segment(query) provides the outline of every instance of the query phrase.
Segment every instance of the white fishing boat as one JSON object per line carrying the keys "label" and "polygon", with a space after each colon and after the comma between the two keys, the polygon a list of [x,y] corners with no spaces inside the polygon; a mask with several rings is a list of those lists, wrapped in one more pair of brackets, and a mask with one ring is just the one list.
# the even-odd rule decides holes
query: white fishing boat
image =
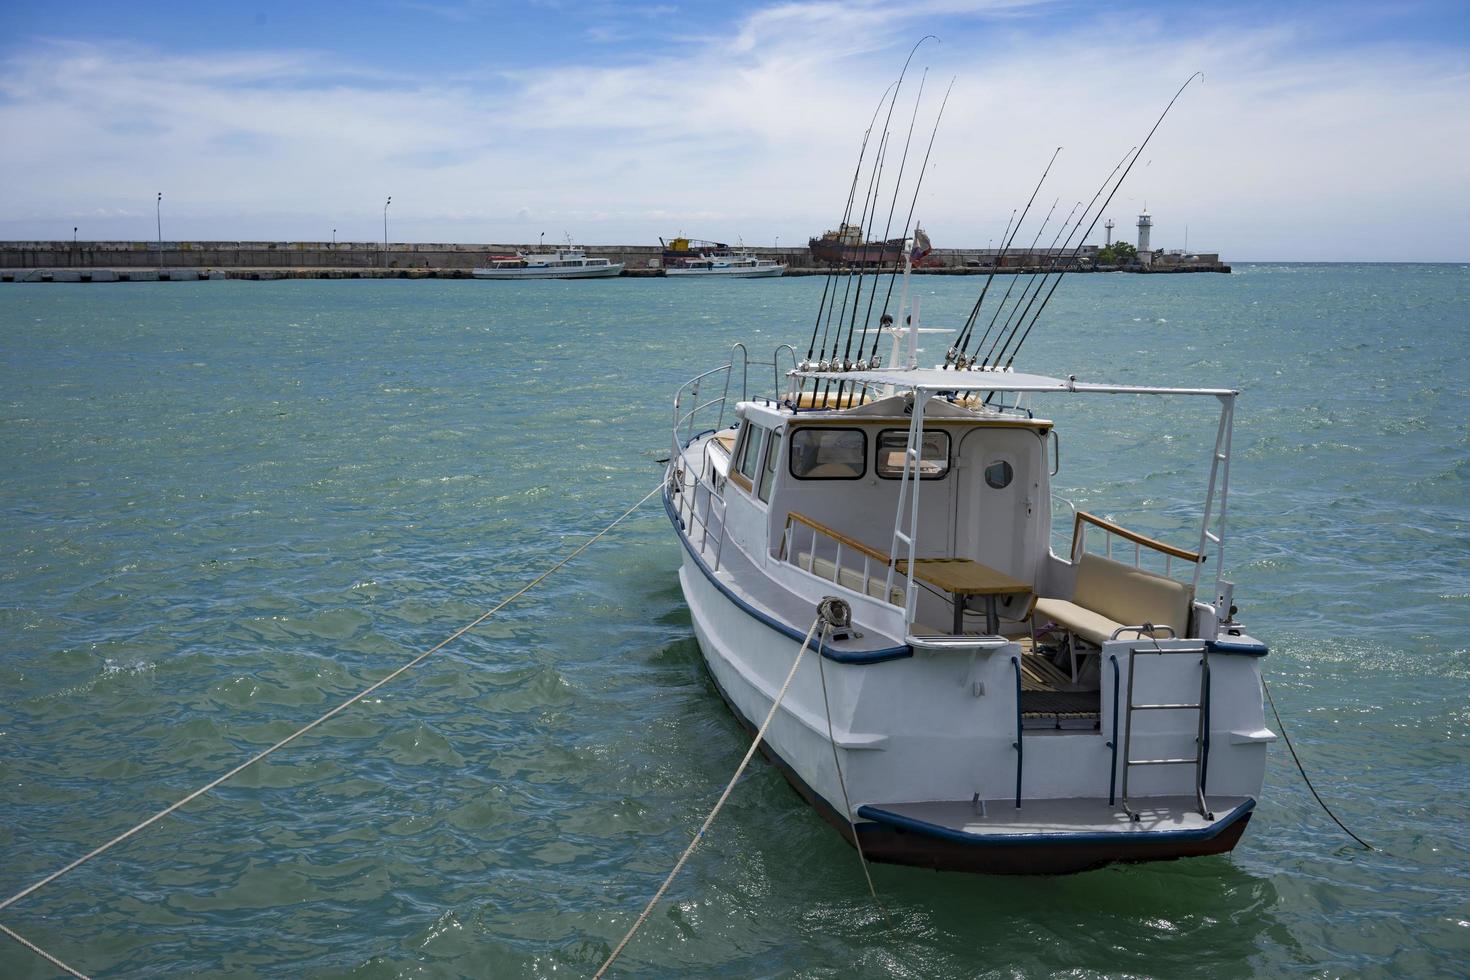
{"label": "white fishing boat", "polygon": [[473,268],[473,277],[481,279],[571,279],[613,277],[621,274],[625,264],[602,258],[589,258],[582,249],[568,247],[548,253],[527,253],[518,251],[513,255],[490,257],[489,265]]}
{"label": "white fishing boat", "polygon": [[[744,375],[745,364],[732,361],[682,388],[675,406],[676,435],[665,500],[685,553],[680,578],[703,656],[722,695],[746,725],[765,716],[824,595],[840,596],[852,609],[852,625],[800,668],[763,747],[801,794],[873,860],[959,870],[1028,873],[1076,871],[1120,860],[1146,860],[1229,851],[1237,843],[1261,792],[1269,732],[1263,719],[1259,661],[1267,649],[1233,620],[1232,587],[1222,576],[1234,390],[1088,383],[1040,375],[917,368],[826,373],[795,369],[773,397],[705,398],[709,387]],[[1197,549],[1186,551],[1088,513],[1075,512],[1070,551],[1053,552],[1051,480],[1060,447],[1053,423],[1024,408],[986,406],[993,393],[1003,406],[1056,397],[1139,394],[1216,399],[1221,406]],[[812,382],[873,393],[812,404],[800,394]]]}
{"label": "white fishing boat", "polygon": [[[752,364],[739,344],[728,362],[685,383],[674,398],[674,436],[663,500],[684,552],[679,579],[708,671],[736,717],[751,730],[770,710],[826,596],[844,599],[852,620],[799,664],[761,747],[799,793],[870,860],[951,870],[1024,874],[1074,872],[1107,864],[1227,852],[1237,845],[1261,794],[1268,743],[1276,738],[1264,722],[1260,663],[1268,648],[1234,620],[1233,586],[1224,576],[1232,424],[1238,392],[1233,389],[1083,382],[1065,373],[1031,374],[948,359],[940,368],[918,367],[916,310],[897,327],[889,369],[878,359],[802,361],[784,344],[766,364],[774,389],[758,398],[746,386]],[[1133,394],[1217,402],[1219,424],[1199,443],[1210,469],[1193,548],[1166,543],[1053,498],[1050,485],[1062,462],[1057,426],[1039,413],[1045,399],[1100,398],[1124,410]],[[1052,546],[1057,522],[1071,523],[1070,541]]]}
{"label": "white fishing boat", "polygon": [[749,252],[713,252],[678,260],[675,264],[665,268],[665,276],[677,278],[766,278],[783,276],[788,267],[774,260],[760,258]]}

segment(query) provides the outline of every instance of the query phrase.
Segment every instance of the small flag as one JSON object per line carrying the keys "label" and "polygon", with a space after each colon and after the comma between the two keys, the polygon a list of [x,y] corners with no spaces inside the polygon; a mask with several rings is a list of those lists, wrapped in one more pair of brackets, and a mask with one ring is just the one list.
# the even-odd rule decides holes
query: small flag
{"label": "small flag", "polygon": [[932,248],[930,240],[926,233],[920,228],[916,227],[914,234],[914,246],[909,257],[912,262],[918,262],[932,252]]}

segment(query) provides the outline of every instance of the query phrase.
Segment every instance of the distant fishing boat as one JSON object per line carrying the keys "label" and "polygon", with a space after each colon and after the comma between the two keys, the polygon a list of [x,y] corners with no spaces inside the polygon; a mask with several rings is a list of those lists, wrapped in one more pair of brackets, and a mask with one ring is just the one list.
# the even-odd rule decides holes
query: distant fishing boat
{"label": "distant fishing boat", "polygon": [[788,270],[786,266],[773,260],[759,258],[750,252],[734,252],[726,251],[698,255],[681,259],[677,264],[665,268],[665,276],[677,278],[766,278],[782,276]]}
{"label": "distant fishing boat", "polygon": [[473,277],[481,279],[572,279],[613,277],[621,274],[625,264],[602,258],[588,258],[582,249],[568,247],[548,253],[527,253],[518,251],[513,255],[489,256],[489,265],[472,269]]}

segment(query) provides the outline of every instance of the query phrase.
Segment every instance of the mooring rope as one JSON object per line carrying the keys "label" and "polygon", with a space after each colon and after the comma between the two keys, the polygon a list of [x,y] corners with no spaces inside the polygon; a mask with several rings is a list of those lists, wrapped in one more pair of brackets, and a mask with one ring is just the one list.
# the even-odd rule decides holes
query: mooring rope
{"label": "mooring rope", "polygon": [[1352,831],[1335,814],[1318,793],[1307,775],[1285,728],[1270,692],[1264,676],[1261,679],[1263,688],[1284,741],[1307,787],[1323,810],[1340,828],[1365,849],[1371,851],[1375,849]]}
{"label": "mooring rope", "polygon": [[870,894],[877,905],[886,925],[891,925],[887,909],[877,894],[859,835],[852,814],[852,808],[836,746],[825,674],[821,643],[819,643],[818,652],[819,675],[821,684],[827,728],[835,769],[841,789],[844,805],[844,812],[852,834],[853,841]]}
{"label": "mooring rope", "polygon": [[668,875],[627,932],[595,973],[593,980],[599,980],[623,951],[662,898],[721,810],[763,739],[775,715],[795,676],[800,663],[819,627],[823,625],[823,642],[831,626],[824,626],[824,616],[819,615],[814,620],[765,719],[724,791]]}
{"label": "mooring rope", "polygon": [[[664,487],[660,484],[593,536],[529,583],[474,620],[435,645],[304,726],[220,776],[87,853],[0,902],[0,910],[7,908],[154,824],[310,731],[403,674],[487,620],[531,590],[570,562],[636,511]],[[62,964],[1,924],[7,935],[58,965]]]}
{"label": "mooring rope", "polygon": [[91,980],[87,976],[40,947],[23,936],[0,923],[0,930],[16,942],[25,947],[66,973],[81,980]]}

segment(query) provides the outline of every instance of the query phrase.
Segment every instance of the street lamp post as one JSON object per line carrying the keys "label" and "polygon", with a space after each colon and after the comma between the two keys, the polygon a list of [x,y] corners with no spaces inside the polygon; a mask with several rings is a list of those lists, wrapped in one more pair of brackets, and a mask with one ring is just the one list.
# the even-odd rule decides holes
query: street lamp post
{"label": "street lamp post", "polygon": [[159,265],[163,266],[162,240],[161,231],[161,200],[162,194],[158,191],[156,202],[156,216]]}
{"label": "street lamp post", "polygon": [[[388,227],[387,220],[388,208],[391,203],[391,196],[389,196],[385,203],[383,213],[384,234],[383,243],[383,251],[384,259],[386,259],[386,254],[388,238]],[[384,266],[384,262],[380,262],[380,266]]]}
{"label": "street lamp post", "polygon": [[332,242],[334,246],[337,241],[336,237],[337,233],[337,229],[334,228],[332,231]]}

